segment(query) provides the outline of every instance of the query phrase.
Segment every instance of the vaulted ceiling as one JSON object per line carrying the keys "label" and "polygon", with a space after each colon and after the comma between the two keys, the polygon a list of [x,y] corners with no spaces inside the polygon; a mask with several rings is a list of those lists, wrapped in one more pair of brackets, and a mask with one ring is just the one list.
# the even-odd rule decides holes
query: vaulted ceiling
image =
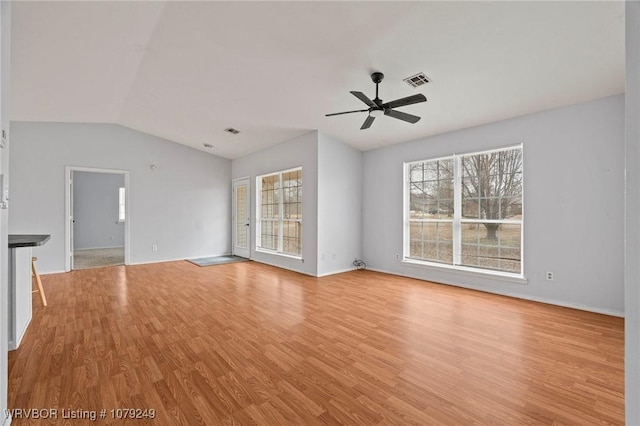
{"label": "vaulted ceiling", "polygon": [[[624,92],[624,4],[620,1],[582,2],[295,2],[69,2],[14,2],[13,6],[12,49],[11,119],[26,121],[116,123],[224,157],[236,158],[318,128],[361,150],[365,150]],[[326,113],[367,108],[348,91],[361,91],[373,98],[375,88],[368,75],[375,70],[385,73],[379,96],[386,101],[424,92],[429,101],[399,109],[423,118],[414,125],[387,117],[378,118],[369,130],[359,130],[367,113],[325,117]],[[415,89],[401,79],[423,71],[433,82]],[[234,136],[223,131],[230,126],[242,132]]]}

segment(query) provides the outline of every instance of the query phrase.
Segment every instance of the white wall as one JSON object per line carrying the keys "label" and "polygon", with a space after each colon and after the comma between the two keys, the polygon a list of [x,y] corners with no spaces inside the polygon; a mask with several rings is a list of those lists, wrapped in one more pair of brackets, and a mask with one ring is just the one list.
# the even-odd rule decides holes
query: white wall
{"label": "white wall", "polygon": [[[51,240],[43,246],[33,249],[42,272],[63,271],[65,266],[64,257],[65,224],[64,191],[64,166],[71,166],[126,170],[130,172],[129,211],[130,215],[131,263],[142,263],[227,254],[230,250],[230,161],[159,138],[113,124],[46,123],[12,122],[12,136],[13,140],[11,162],[12,175],[11,212],[9,227],[11,233],[51,234]],[[152,164],[159,166],[155,172],[149,168]],[[158,244],[158,252],[151,251],[154,244]]]}
{"label": "white wall", "polygon": [[[0,210],[0,424],[5,424],[6,419],[5,414],[7,403],[8,366],[7,356],[8,330],[8,231],[8,210]],[[3,1],[0,5],[0,44],[1,48],[0,85],[0,112],[2,127],[8,134],[10,129],[9,116],[10,59],[11,35],[11,2]],[[9,140],[6,147],[0,150],[0,171],[8,180],[9,172]]]}
{"label": "white wall", "polygon": [[362,153],[355,149],[319,131],[318,141],[318,275],[322,276],[353,269],[352,263],[357,258],[361,258],[362,178]]}
{"label": "white wall", "polygon": [[626,92],[625,96],[626,118],[626,157],[625,239],[625,397],[626,425],[640,425],[640,264],[638,260],[640,256],[640,2],[626,1]]}
{"label": "white wall", "polygon": [[[624,97],[620,95],[573,106],[543,112],[370,151],[364,154],[363,233],[363,257],[370,268],[428,280],[619,315],[624,313],[623,256],[624,113]],[[486,277],[411,266],[396,260],[395,254],[403,251],[403,162],[509,146],[523,142],[524,180],[524,272],[528,284],[508,282]],[[552,281],[545,281],[545,271],[553,271],[556,278]]]}
{"label": "white wall", "polygon": [[[318,186],[317,182],[318,166],[317,158],[318,154],[317,132],[314,131],[258,152],[233,160],[232,165],[232,179],[250,177],[251,192],[251,259],[311,275],[317,275],[317,197]],[[302,253],[303,261],[282,256],[255,251],[256,188],[256,176],[302,166],[303,209],[302,228]]]}
{"label": "white wall", "polygon": [[124,174],[73,171],[74,249],[76,250],[96,248],[123,247],[125,230],[124,222],[118,222],[119,210],[119,188],[125,187]]}

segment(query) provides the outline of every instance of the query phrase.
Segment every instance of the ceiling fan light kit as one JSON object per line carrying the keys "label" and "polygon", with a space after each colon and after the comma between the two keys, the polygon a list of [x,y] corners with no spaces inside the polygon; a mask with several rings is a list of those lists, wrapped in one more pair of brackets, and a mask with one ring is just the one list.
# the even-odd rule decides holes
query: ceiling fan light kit
{"label": "ceiling fan light kit", "polygon": [[420,117],[395,110],[397,108],[427,101],[426,97],[422,94],[418,94],[399,99],[385,103],[379,98],[378,93],[379,85],[384,78],[384,74],[380,72],[375,72],[370,75],[372,80],[376,85],[376,97],[372,100],[361,92],[353,91],[350,92],[369,107],[368,109],[349,111],[336,113],[326,114],[326,116],[330,116],[347,114],[359,112],[368,112],[368,115],[361,127],[361,130],[368,129],[376,118],[384,115],[414,124],[420,120]]}

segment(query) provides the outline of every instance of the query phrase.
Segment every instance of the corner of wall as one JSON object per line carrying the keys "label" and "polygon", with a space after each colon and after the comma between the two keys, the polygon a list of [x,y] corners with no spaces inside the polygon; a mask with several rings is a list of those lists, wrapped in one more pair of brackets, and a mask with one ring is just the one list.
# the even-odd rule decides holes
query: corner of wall
{"label": "corner of wall", "polygon": [[326,134],[319,132],[318,139],[318,276],[324,276],[348,271],[353,269],[353,262],[355,258],[361,259],[362,254],[361,246],[362,240],[361,213],[362,207],[362,168],[363,160],[362,153],[356,149]]}

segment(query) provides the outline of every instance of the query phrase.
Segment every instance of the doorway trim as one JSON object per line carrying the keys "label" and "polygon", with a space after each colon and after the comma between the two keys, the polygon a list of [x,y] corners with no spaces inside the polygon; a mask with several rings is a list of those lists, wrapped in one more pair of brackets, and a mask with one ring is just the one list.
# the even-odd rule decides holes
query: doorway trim
{"label": "doorway trim", "polygon": [[[251,259],[252,237],[252,226],[251,219],[252,215],[251,204],[251,178],[247,176],[242,178],[232,179],[232,228],[231,232],[232,242],[231,240],[232,246],[231,254]],[[237,206],[236,193],[235,189],[237,184],[241,184],[246,181],[247,192],[246,193],[246,204],[248,215],[246,226],[247,226],[247,245],[246,252],[240,253],[236,252],[236,243],[237,217],[236,212]]]}
{"label": "doorway trim", "polygon": [[124,175],[125,197],[125,203],[126,207],[125,211],[124,259],[124,265],[130,265],[130,202],[129,179],[129,171],[124,170],[95,168],[87,167],[65,166],[65,259],[65,272],[71,271],[71,258],[73,254],[71,251],[72,214],[71,205],[72,196],[71,192],[72,174],[75,171],[101,173],[119,174]]}

